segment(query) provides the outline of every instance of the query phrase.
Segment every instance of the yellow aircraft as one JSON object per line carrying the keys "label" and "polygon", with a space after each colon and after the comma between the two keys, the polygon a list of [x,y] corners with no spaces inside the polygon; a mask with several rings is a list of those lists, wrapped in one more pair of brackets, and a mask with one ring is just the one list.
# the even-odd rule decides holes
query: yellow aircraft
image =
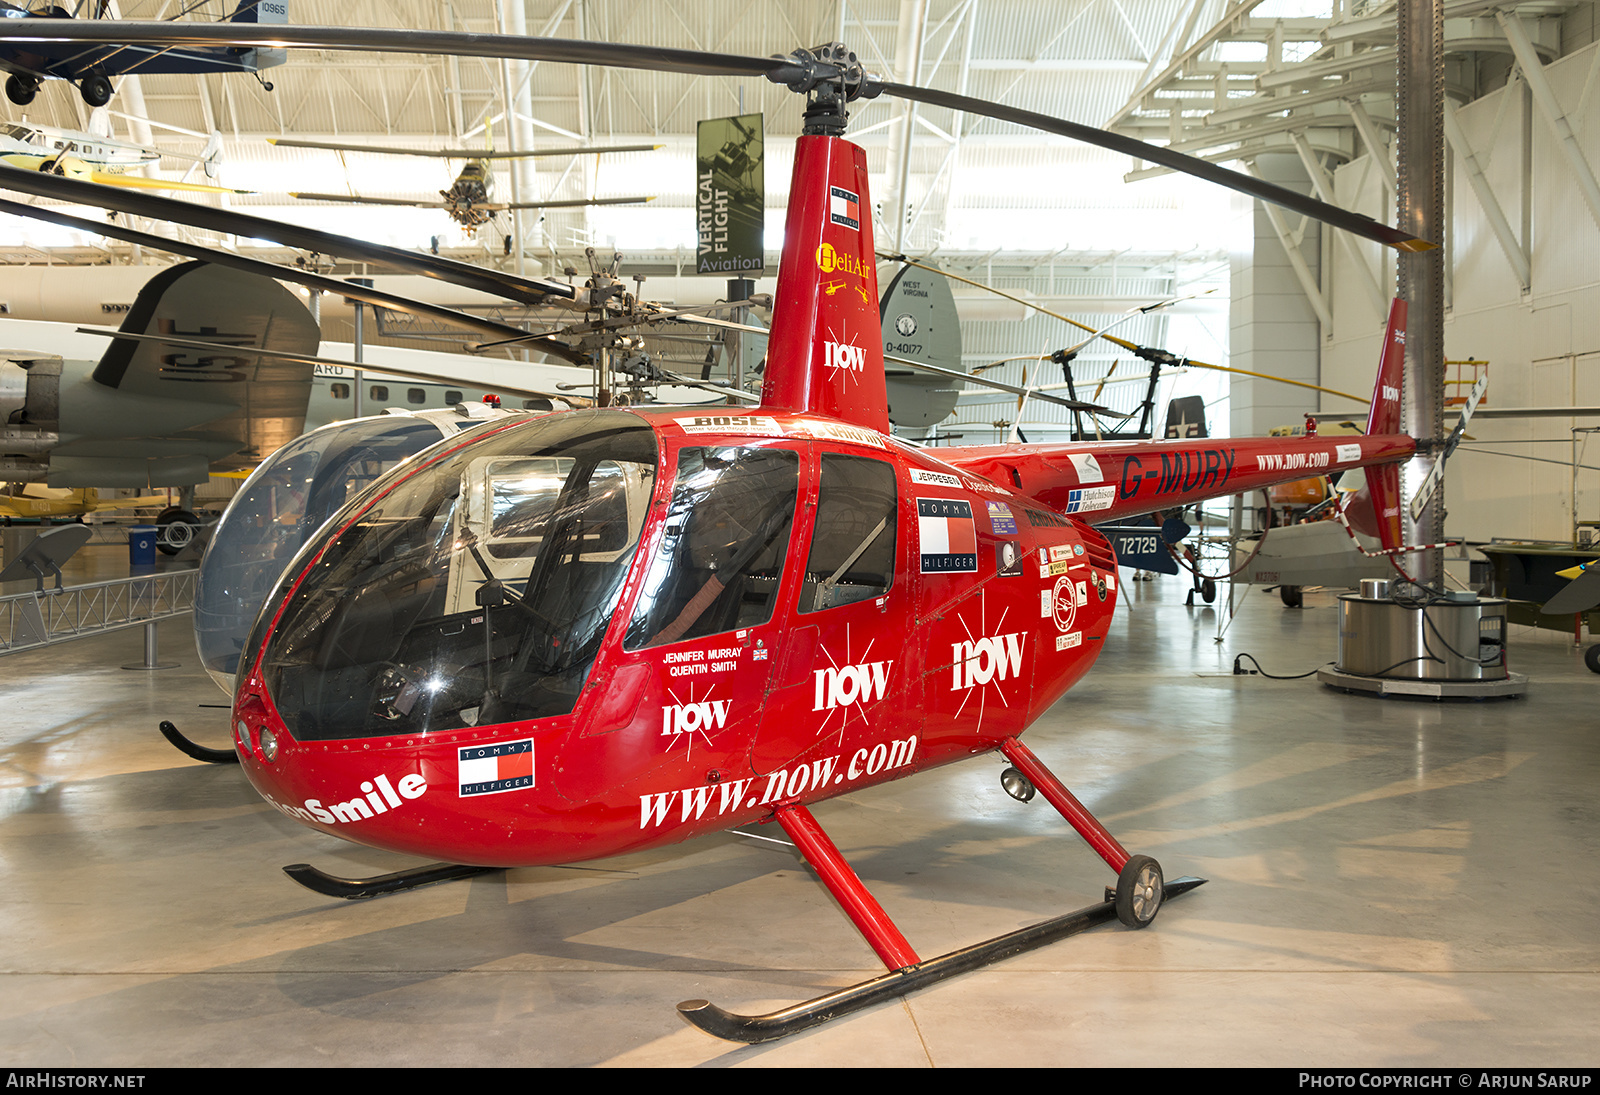
{"label": "yellow aircraft", "polygon": [[93,488],[51,488],[35,482],[20,485],[0,494],[0,517],[38,519],[74,517],[107,510],[168,507],[168,499],[165,494],[101,498],[98,490]]}
{"label": "yellow aircraft", "polygon": [[149,178],[124,173],[159,159],[162,153],[158,150],[114,140],[105,136],[24,122],[20,123],[0,123],[0,161],[23,170],[36,171],[108,185],[132,188],[242,194],[251,192],[207,184]]}

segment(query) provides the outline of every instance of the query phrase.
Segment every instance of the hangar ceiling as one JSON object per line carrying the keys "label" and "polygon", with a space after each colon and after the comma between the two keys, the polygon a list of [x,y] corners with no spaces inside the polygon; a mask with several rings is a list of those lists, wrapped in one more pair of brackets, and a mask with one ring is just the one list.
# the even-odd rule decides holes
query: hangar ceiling
{"label": "hangar ceiling", "polygon": [[[584,246],[625,251],[625,269],[656,277],[681,271],[693,254],[693,139],[698,119],[761,111],[767,128],[768,245],[775,261],[798,109],[787,90],[750,80],[492,61],[291,51],[287,64],[256,76],[146,76],[123,79],[109,110],[114,133],[195,157],[213,130],[222,133],[222,182],[256,193],[203,200],[410,247],[436,246],[462,258],[556,274],[583,263]],[[763,54],[840,38],[876,72],[1130,133],[1222,161],[1282,150],[1324,169],[1386,144],[1392,132],[1392,2],[1344,0],[666,0],[289,0],[290,22],[529,34]],[[1124,337],[1215,361],[1226,357],[1228,254],[1241,238],[1242,202],[1185,179],[1158,176],[1123,158],[948,110],[877,100],[854,109],[850,136],[867,149],[876,190],[879,248],[921,255],[1095,325],[1152,298],[1222,290],[1120,328]],[[499,170],[498,193],[557,199],[654,193],[650,206],[543,211],[466,236],[437,211],[297,203],[289,190],[345,192],[374,197],[426,196],[447,185],[460,164],[272,147],[274,136],[440,147],[545,148],[646,141],[664,145],[659,152],[530,162]],[[1505,80],[1513,64],[1489,3],[1455,0],[1445,6],[1456,45],[1446,86],[1467,99]],[[999,302],[969,309],[966,364],[1049,351],[1071,341],[1060,323]],[[6,262],[127,262],[145,259],[124,245],[28,230],[0,248]],[[1543,56],[1594,40],[1594,4],[1587,1],[1515,4]],[[109,8],[127,19],[221,18],[232,1],[122,0]],[[90,126],[88,109],[71,89],[52,81],[28,110],[30,120],[79,130]],[[1015,413],[989,395],[969,394],[958,416],[975,430]],[[1118,351],[1085,351],[1085,369],[1110,369]],[[160,174],[175,177],[195,166],[175,155],[162,160]],[[1004,378],[1018,383],[1026,363],[1011,362]],[[521,238],[520,255],[506,253],[505,236]],[[23,109],[3,103],[6,118],[19,120]],[[1052,411],[1041,405],[1028,414],[1048,422]]]}

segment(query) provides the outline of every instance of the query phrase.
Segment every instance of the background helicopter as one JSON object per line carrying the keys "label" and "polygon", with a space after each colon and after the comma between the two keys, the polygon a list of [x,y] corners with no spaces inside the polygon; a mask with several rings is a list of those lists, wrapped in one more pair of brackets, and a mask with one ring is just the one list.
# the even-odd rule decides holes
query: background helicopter
{"label": "background helicopter", "polygon": [[[727,1036],[763,1041],[1116,916],[1133,927],[1150,923],[1163,898],[1199,881],[1164,883],[1157,863],[1125,852],[1018,739],[1030,721],[1090,668],[1115,602],[1115,557],[1077,515],[1124,516],[1304,476],[1306,468],[1361,468],[1409,458],[1416,443],[1393,432],[1399,399],[1376,398],[1372,436],[1345,445],[1311,439],[979,446],[942,450],[943,460],[890,439],[877,350],[848,336],[879,320],[870,304],[818,292],[823,272],[876,285],[864,153],[841,139],[847,98],[876,91],[924,98],[924,90],[867,81],[852,55],[834,45],[781,58],[716,62],[782,80],[810,96],[796,167],[763,402],[752,415],[595,410],[482,427],[381,479],[332,520],[291,565],[246,647],[234,717],[247,774],[286,815],[361,842],[473,863],[562,862],[680,840],[747,820],[778,819],[892,971],[889,976],[769,1018],[739,1019],[697,1000],[680,1007],[697,1024]],[[938,959],[921,961],[810,816],[810,802],[997,748],[1020,770],[1007,778],[1019,795],[1036,786],[1119,874],[1115,896],[1101,905]],[[712,60],[667,50],[617,50],[617,63],[678,63],[705,72]],[[1401,246],[1416,240],[1315,205],[1310,210]],[[550,59],[597,60],[595,43],[542,44]],[[1391,332],[1379,391],[1396,385],[1398,332]],[[518,585],[493,560],[520,560],[528,575]],[[518,484],[492,505],[499,475]]]}

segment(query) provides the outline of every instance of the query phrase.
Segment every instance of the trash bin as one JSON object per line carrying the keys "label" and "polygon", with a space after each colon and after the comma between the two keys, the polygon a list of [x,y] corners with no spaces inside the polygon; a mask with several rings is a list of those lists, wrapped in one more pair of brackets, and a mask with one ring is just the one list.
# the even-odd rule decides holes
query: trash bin
{"label": "trash bin", "polygon": [[157,547],[158,528],[154,526],[139,525],[131,527],[128,538],[130,567],[154,566]]}

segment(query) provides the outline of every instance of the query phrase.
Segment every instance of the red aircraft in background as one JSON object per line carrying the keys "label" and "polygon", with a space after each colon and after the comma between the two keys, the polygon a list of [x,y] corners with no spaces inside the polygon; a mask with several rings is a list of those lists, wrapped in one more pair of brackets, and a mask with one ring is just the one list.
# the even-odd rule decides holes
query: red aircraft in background
{"label": "red aircraft in background", "polygon": [[[1397,505],[1394,485],[1373,470],[1412,456],[1414,440],[1396,433],[1402,331],[1393,317],[1368,436],[916,448],[889,436],[865,152],[837,135],[799,137],[762,403],[750,410],[598,408],[489,425],[435,447],[382,479],[328,523],[291,564],[245,647],[233,710],[238,752],[251,783],[283,813],[344,839],[457,864],[515,868],[611,856],[776,818],[892,973],[769,1017],[741,1017],[699,1000],[680,1009],[705,1030],[751,1042],[777,1036],[1116,916],[1132,928],[1149,924],[1163,900],[1201,880],[1165,881],[1155,860],[1126,852],[1019,739],[1089,669],[1099,653],[1117,600],[1115,555],[1089,524],[1363,466],[1383,507]],[[1108,902],[954,954],[923,962],[812,817],[813,803],[995,749],[1082,834],[1119,877]],[[824,294],[821,283],[843,278],[865,292]]]}

